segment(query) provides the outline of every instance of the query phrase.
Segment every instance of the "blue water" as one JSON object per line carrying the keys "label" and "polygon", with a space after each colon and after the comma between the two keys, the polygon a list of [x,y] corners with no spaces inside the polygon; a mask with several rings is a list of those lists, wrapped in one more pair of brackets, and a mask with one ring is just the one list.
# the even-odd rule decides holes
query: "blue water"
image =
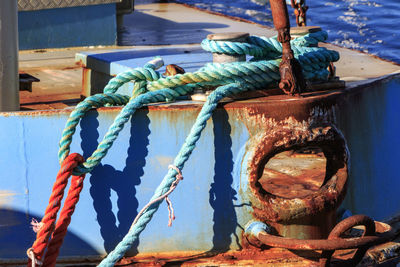
{"label": "blue water", "polygon": [[[320,26],[329,33],[329,42],[343,47],[355,49],[368,53],[373,54],[385,59],[393,61],[400,64],[400,0],[311,0],[305,0],[309,8],[307,15],[307,24]],[[196,6],[196,7],[246,19],[264,25],[273,26],[270,8],[267,0],[177,0],[180,2]],[[293,9],[289,6],[289,12],[291,15],[291,25],[295,25],[295,18],[293,14]]]}

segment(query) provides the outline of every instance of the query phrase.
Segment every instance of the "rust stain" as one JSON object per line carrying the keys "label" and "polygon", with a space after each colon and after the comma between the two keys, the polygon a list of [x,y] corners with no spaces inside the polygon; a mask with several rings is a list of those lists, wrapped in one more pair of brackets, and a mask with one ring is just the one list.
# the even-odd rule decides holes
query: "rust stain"
{"label": "rust stain", "polygon": [[[309,111],[316,106],[324,106],[328,107],[351,94],[357,93],[365,89],[399,76],[400,74],[394,74],[377,80],[372,83],[365,84],[348,88],[344,90],[336,90],[305,93],[300,97],[292,97],[284,95],[277,95],[277,92],[271,89],[255,91],[256,95],[249,96],[244,98],[253,97],[258,97],[247,100],[230,99],[228,103],[220,103],[218,107],[227,110],[238,110],[249,109],[248,115],[263,113],[278,120],[286,119],[288,113],[294,114],[296,120],[301,121],[309,117]],[[189,110],[200,109],[203,103],[196,103],[188,101],[189,102],[159,103],[152,104],[142,108],[153,110],[169,110],[173,109],[180,110]],[[31,116],[50,115],[56,113],[68,113],[71,111],[65,110],[60,110],[56,109],[49,112],[51,113],[44,113],[42,110],[38,111],[16,112],[6,112],[0,113],[0,116],[23,116],[27,115]],[[101,111],[116,110],[108,107],[98,109]],[[65,101],[69,99],[65,95],[60,95],[61,101]],[[86,81],[82,81],[83,88]],[[28,108],[35,110],[34,106]],[[57,98],[57,94],[51,97]],[[72,95],[71,99],[77,97]],[[31,99],[35,99],[33,94]],[[121,106],[116,108],[120,110]],[[259,97],[264,95],[266,97]]]}
{"label": "rust stain", "polygon": [[68,66],[63,68],[60,70],[65,70],[78,69],[81,67],[79,66]]}
{"label": "rust stain", "polygon": [[76,66],[84,68],[86,67],[86,63],[85,65],[82,59],[79,59],[79,61],[76,61],[75,64]]}
{"label": "rust stain", "polygon": [[174,157],[169,156],[165,156],[159,155],[157,156],[156,156],[151,160],[154,160],[158,163],[154,165],[156,166],[160,166],[160,168],[164,168],[167,169],[169,164],[172,164],[174,160]]}
{"label": "rust stain", "polygon": [[362,266],[375,266],[379,264],[389,263],[387,262],[390,261],[396,260],[396,262],[398,262],[400,257],[400,243],[396,242],[387,242],[387,243],[379,245],[369,250],[366,254],[366,256],[361,263]]}
{"label": "rust stain", "polygon": [[[273,225],[281,235],[308,238],[317,238],[326,237],[335,224],[335,210],[344,198],[346,192],[347,178],[347,167],[348,153],[346,143],[340,132],[333,126],[335,122],[335,107],[338,94],[332,93],[313,95],[303,98],[283,96],[271,96],[261,102],[263,98],[238,102],[241,108],[237,115],[246,126],[250,134],[250,139],[246,147],[251,156],[247,166],[248,186],[247,192],[243,192],[252,204],[254,217],[260,220]],[[299,175],[294,179],[287,179],[288,174],[268,169],[269,174],[273,176],[273,192],[264,187],[268,182],[261,179],[267,162],[281,152],[294,151],[314,146],[321,150],[326,159],[326,169],[323,165],[317,170],[312,170],[312,166],[308,166],[309,170]],[[239,105],[230,102],[225,107],[231,105]],[[298,188],[294,188],[293,181]]]}
{"label": "rust stain", "polygon": [[[249,194],[255,195],[253,203],[256,217],[263,220],[274,221],[289,221],[297,218],[311,215],[324,210],[330,210],[336,207],[344,197],[345,193],[345,187],[347,180],[347,149],[344,139],[333,126],[328,131],[324,125],[317,131],[309,131],[309,125],[299,122],[296,129],[294,120],[287,120],[288,123],[278,124],[265,134],[257,136],[253,138],[252,147],[256,148],[248,168],[249,170],[249,180],[251,191]],[[291,199],[282,198],[267,192],[263,189],[259,181],[264,169],[265,163],[277,153],[281,151],[291,150],[297,147],[306,147],[309,146],[316,146],[322,149],[327,159],[327,174],[323,186],[316,192],[303,197],[298,197]]]}
{"label": "rust stain", "polygon": [[288,250],[277,248],[273,248],[265,250],[257,249],[245,249],[240,251],[222,252],[201,252],[197,251],[191,252],[179,252],[163,253],[144,255],[140,255],[133,257],[125,257],[115,266],[314,266],[318,260],[319,253],[309,253],[311,252],[300,253],[300,256]]}
{"label": "rust stain", "polygon": [[[257,245],[261,244],[274,247],[279,247],[294,250],[323,250],[319,261],[321,266],[330,266],[332,256],[336,250],[351,249],[356,249],[354,255],[348,253],[347,263],[355,267],[361,260],[369,248],[377,244],[380,244],[388,241],[394,236],[394,232],[391,227],[392,226],[380,222],[376,222],[370,218],[364,215],[355,215],[345,219],[337,224],[330,233],[327,239],[310,239],[306,240],[291,238],[286,238],[265,232],[260,232],[254,237],[250,237],[251,240],[256,239]],[[361,236],[348,235],[348,229],[349,230],[356,226],[364,226],[365,229]]]}
{"label": "rust stain", "polygon": [[[125,257],[118,262],[115,266],[275,266],[279,267],[304,266],[317,266],[320,253],[316,252],[293,252],[279,248],[270,248],[266,250],[262,250],[257,248],[252,248],[239,251],[224,252],[196,251],[179,251],[164,253],[142,253],[133,257]],[[86,257],[60,258],[56,261],[60,264],[73,264],[80,265],[84,263],[89,264],[98,264],[103,257],[91,256]],[[14,265],[17,263],[23,265],[27,261],[14,261],[9,263],[9,265]],[[0,264],[8,265],[7,261],[1,261]]]}
{"label": "rust stain", "polygon": [[84,99],[84,97],[88,97],[90,93],[90,87],[91,81],[90,83],[91,75],[91,70],[87,68],[83,67],[82,70],[82,82],[81,95]]}
{"label": "rust stain", "polygon": [[14,117],[29,116],[33,117],[46,116],[52,116],[57,115],[68,114],[72,112],[73,108],[68,108],[66,109],[44,110],[25,111],[17,112],[4,112],[0,113],[0,116],[5,117]]}
{"label": "rust stain", "polygon": [[168,76],[173,76],[177,74],[184,74],[185,72],[185,70],[179,66],[175,64],[170,64],[166,66],[166,70],[165,73],[162,74]]}

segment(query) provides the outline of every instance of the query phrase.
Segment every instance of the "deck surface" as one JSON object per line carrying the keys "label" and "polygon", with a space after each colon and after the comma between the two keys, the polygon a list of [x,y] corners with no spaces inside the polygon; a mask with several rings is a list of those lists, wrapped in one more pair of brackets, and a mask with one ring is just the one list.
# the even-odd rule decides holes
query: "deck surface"
{"label": "deck surface", "polygon": [[[109,52],[117,49],[138,48],[160,46],[187,46],[193,44],[197,44],[209,34],[224,32],[249,32],[250,34],[271,36],[275,33],[272,29],[253,23],[248,23],[228,17],[208,13],[176,3],[166,3],[162,4],[154,4],[136,5],[134,13],[124,16],[124,27],[119,31],[119,35],[124,35],[124,39],[136,45],[134,46],[96,47],[80,47],[76,48],[21,51],[19,57],[19,67],[21,71],[40,79],[40,82],[33,83],[33,92],[24,91],[20,92],[21,110],[59,109],[74,105],[79,101],[82,84],[82,70],[75,62],[75,54],[82,51],[97,52]],[[334,49],[340,52],[342,58],[336,63],[337,75],[347,82],[363,81],[367,79],[375,78],[400,71],[399,66],[366,54],[328,44],[322,44],[330,49]]]}
{"label": "deck surface", "polygon": [[[146,46],[185,46],[200,42],[209,33],[232,31],[244,31],[258,35],[263,34],[270,36],[274,34],[272,30],[256,24],[250,24],[232,19],[203,12],[177,4],[150,4],[136,6],[135,12],[127,16],[125,22],[125,28],[121,34],[128,34],[137,45],[128,47],[87,47],[33,51],[24,51],[20,53],[20,70],[38,78],[42,81],[33,84],[33,92],[21,91],[21,105],[24,110],[35,109],[62,109],[66,107],[75,105],[79,100],[82,83],[82,72],[81,67],[75,64],[75,54],[82,51],[101,52],[107,52],[123,48],[142,48]],[[350,83],[364,81],[400,71],[400,66],[362,53],[326,44],[328,48],[338,50],[341,55],[341,60],[336,64],[338,76]],[[268,257],[282,258],[290,261],[295,256],[284,254],[278,249],[274,249],[278,254],[272,254]],[[216,266],[223,261],[229,263],[236,259],[224,254],[227,260],[215,261]],[[243,259],[243,265],[255,264],[254,258],[251,254],[250,263]],[[198,259],[198,265],[206,264],[209,259]],[[396,242],[388,251],[398,249],[400,245]],[[376,253],[373,257],[379,257],[381,253]],[[282,185],[275,180],[274,185]],[[307,183],[304,187],[309,186],[313,181]],[[71,110],[63,110],[64,114]],[[263,257],[261,264],[266,262]],[[179,104],[185,106],[188,102]],[[187,266],[192,263],[188,260]],[[151,26],[156,24],[156,28]],[[238,260],[233,263],[238,264]],[[287,262],[283,263],[287,267]]]}

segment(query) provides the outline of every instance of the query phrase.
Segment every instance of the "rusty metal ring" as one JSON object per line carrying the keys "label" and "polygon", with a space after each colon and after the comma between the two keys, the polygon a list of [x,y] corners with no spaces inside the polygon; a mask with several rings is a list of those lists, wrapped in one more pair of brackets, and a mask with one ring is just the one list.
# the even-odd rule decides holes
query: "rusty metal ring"
{"label": "rusty metal ring", "polygon": [[[363,215],[354,215],[338,223],[332,230],[328,237],[328,240],[339,240],[341,235],[347,231],[355,226],[362,225],[366,227],[360,239],[364,238],[366,236],[376,236],[376,231],[375,222],[370,217]],[[361,241],[354,255],[349,261],[351,261],[351,265],[355,266],[361,261],[369,247],[378,243],[368,243],[363,246]],[[330,266],[331,258],[335,250],[329,250],[327,251],[323,251],[322,256],[320,260],[320,266],[325,267]],[[386,240],[385,236],[381,236],[376,242],[380,243]],[[390,233],[390,225],[388,230],[387,228],[386,234]]]}
{"label": "rusty metal ring", "polygon": [[[393,235],[392,229],[389,225],[388,228],[383,232],[374,232],[370,235],[364,235],[360,237],[352,238],[342,238],[338,237],[329,239],[303,239],[289,238],[273,235],[268,233],[264,231],[257,234],[257,239],[262,243],[269,246],[295,250],[318,250],[333,251],[343,249],[351,249],[363,247],[370,247],[377,244],[384,242],[390,239]],[[342,229],[340,223],[336,226]],[[352,220],[353,216],[347,219]],[[367,217],[362,215],[355,215],[358,216]],[[352,226],[360,225],[358,223]],[[332,237],[336,235],[333,234]],[[373,228],[369,228],[370,230]]]}
{"label": "rusty metal ring", "polygon": [[[347,166],[348,162],[348,153],[345,141],[341,133],[332,125],[327,124],[307,129],[294,129],[290,127],[282,127],[278,130],[273,130],[261,137],[255,138],[250,144],[252,147],[253,151],[247,166],[248,172],[248,193],[254,212],[255,217],[263,221],[269,221],[276,222],[283,221],[287,222],[299,218],[316,214],[322,211],[327,211],[332,210],[340,204],[345,195],[348,172]],[[297,198],[289,199],[277,196],[265,191],[258,181],[262,174],[266,162],[272,157],[278,153],[290,149],[303,147],[305,146],[316,146],[321,147],[327,160],[325,181],[318,191],[301,198]]]}
{"label": "rusty metal ring", "polygon": [[332,239],[339,238],[344,233],[355,226],[361,225],[365,226],[365,230],[363,234],[363,236],[365,236],[374,235],[376,229],[374,219],[373,221],[370,217],[363,215],[354,215],[352,216],[347,218],[339,222],[332,230],[329,235],[328,239]]}

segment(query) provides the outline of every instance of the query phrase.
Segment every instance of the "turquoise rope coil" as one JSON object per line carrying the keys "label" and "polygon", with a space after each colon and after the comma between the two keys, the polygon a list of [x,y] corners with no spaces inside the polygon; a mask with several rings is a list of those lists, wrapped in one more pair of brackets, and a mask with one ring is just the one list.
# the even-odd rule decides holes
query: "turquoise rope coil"
{"label": "turquoise rope coil", "polygon": [[[189,134],[174,161],[174,165],[181,170],[193,151],[204,127],[218,103],[223,98],[244,91],[267,88],[277,84],[280,79],[279,68],[282,47],[275,37],[271,38],[250,36],[246,43],[227,42],[204,40],[201,45],[206,51],[221,53],[249,55],[255,57],[247,62],[223,63],[225,64],[213,63],[207,64],[196,72],[164,77],[156,70],[162,65],[159,59],[147,64],[142,68],[137,68],[123,72],[111,79],[104,89],[104,93],[91,96],[79,103],[70,115],[62,134],[58,156],[60,163],[70,154],[70,145],[78,124],[88,110],[109,105],[123,107],[93,154],[74,170],[75,175],[89,172],[98,165],[105,156],[120,132],[136,110],[151,103],[171,101],[180,96],[187,95],[199,88],[217,87],[208,97],[199,114]],[[300,37],[291,41],[294,54],[302,66],[304,77],[309,80],[326,80],[329,74],[327,68],[330,63],[339,60],[338,52],[319,47],[309,47],[321,41],[325,41],[327,37],[327,32],[317,32]],[[131,228],[128,233],[112,252],[98,266],[112,266],[118,261],[137,239],[159,207],[162,200],[151,205]],[[174,181],[177,171],[170,169],[153,195],[152,200],[157,198],[167,192]],[[116,93],[118,89],[127,82],[135,82],[132,98]]]}
{"label": "turquoise rope coil", "polygon": [[[248,55],[253,56],[256,58],[271,59],[275,59],[281,56],[282,50],[282,44],[278,41],[276,37],[270,38],[259,36],[250,36],[245,43],[241,42],[219,41],[204,39],[201,44],[202,48],[207,51],[214,53],[221,53],[235,55]],[[301,53],[300,49],[303,47],[308,47],[327,40],[328,34],[324,31],[319,32],[311,33],[297,38],[291,41],[292,48],[295,54]]]}

